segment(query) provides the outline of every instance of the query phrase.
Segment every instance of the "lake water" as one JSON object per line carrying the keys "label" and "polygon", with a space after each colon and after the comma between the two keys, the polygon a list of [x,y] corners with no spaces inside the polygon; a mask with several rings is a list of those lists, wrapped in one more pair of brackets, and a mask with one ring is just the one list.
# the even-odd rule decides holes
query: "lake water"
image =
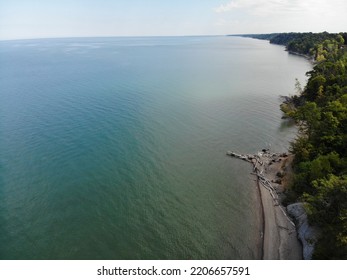
{"label": "lake water", "polygon": [[296,130],[281,118],[280,95],[294,94],[295,77],[305,84],[305,72],[311,69],[310,63],[304,58],[288,54],[282,46],[270,45],[267,41],[222,36],[215,37],[79,38],[12,41],[0,41],[0,259],[260,259],[260,207],[249,164],[224,156],[227,149],[251,154],[267,146],[276,152],[285,151]]}

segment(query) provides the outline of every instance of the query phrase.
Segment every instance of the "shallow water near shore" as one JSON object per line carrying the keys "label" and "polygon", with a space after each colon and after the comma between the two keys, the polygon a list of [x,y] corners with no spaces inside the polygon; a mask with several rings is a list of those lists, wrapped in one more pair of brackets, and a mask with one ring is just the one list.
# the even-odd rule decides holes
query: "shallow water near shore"
{"label": "shallow water near shore", "polygon": [[260,214],[258,196],[248,164],[225,156],[227,149],[249,154],[268,147],[277,152],[284,151],[295,134],[295,128],[281,119],[280,95],[294,94],[295,77],[305,84],[305,72],[311,69],[309,61],[284,51],[284,47],[271,45],[267,41],[232,37],[149,37],[145,38],[80,38],[10,41],[0,41],[0,259],[256,259],[260,257]]}

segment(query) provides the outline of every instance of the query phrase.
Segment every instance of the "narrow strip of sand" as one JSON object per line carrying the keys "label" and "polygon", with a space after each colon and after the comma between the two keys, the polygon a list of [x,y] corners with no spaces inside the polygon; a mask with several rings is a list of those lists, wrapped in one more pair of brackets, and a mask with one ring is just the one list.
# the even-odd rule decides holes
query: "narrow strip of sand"
{"label": "narrow strip of sand", "polygon": [[[264,229],[263,252],[263,259],[280,259],[285,260],[298,259],[302,259],[302,248],[301,244],[297,238],[297,233],[295,227],[286,216],[285,210],[280,203],[275,201],[268,190],[260,185],[260,189],[264,215]],[[272,183],[276,192],[280,194],[284,191],[285,185],[283,187],[286,177],[290,176],[291,168],[290,169],[291,157],[282,157],[278,156],[270,166],[266,163],[264,176],[272,182],[276,182],[281,184]],[[277,174],[281,174],[282,178],[278,178]]]}
{"label": "narrow strip of sand", "polygon": [[297,234],[295,226],[287,215],[285,209],[281,204],[281,196],[285,188],[285,183],[291,175],[291,165],[292,155],[282,154],[272,154],[267,151],[254,155],[239,155],[230,151],[227,154],[253,163],[253,170],[257,177],[257,181],[260,197],[263,215],[263,231],[261,235],[263,239],[262,258],[266,260],[293,260],[302,259],[302,248],[301,244],[297,238]]}

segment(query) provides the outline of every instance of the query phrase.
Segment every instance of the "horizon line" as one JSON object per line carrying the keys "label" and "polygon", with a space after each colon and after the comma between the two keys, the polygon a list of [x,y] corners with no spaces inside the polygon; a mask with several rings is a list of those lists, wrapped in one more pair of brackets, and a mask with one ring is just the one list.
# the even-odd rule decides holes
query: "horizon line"
{"label": "horizon line", "polygon": [[230,34],[220,34],[210,35],[206,34],[208,35],[115,35],[95,36],[72,36],[44,37],[23,38],[5,39],[1,39],[0,37],[0,41],[10,41],[29,40],[33,40],[52,39],[72,39],[77,38],[81,39],[94,38],[141,38],[162,37],[216,37],[227,36]]}
{"label": "horizon line", "polygon": [[58,39],[77,39],[98,38],[144,38],[167,37],[212,37],[233,36],[256,35],[260,35],[279,34],[284,33],[282,34],[299,33],[310,33],[315,34],[322,33],[326,32],[330,34],[336,34],[345,33],[344,31],[336,32],[330,32],[326,31],[316,32],[308,31],[300,32],[292,31],[290,32],[275,32],[253,33],[240,33],[234,34],[236,33],[224,34],[218,34],[210,35],[212,34],[188,35],[111,35],[97,36],[99,35],[93,36],[68,36],[46,37],[42,37],[24,38],[2,39],[0,37],[0,42],[11,41],[37,40]]}

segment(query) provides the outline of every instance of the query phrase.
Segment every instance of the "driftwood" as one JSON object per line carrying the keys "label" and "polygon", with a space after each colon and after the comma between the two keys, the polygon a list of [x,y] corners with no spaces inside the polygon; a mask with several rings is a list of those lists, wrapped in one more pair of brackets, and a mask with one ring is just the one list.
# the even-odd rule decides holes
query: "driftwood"
{"label": "driftwood", "polygon": [[[284,157],[288,156],[286,154],[282,154],[270,153],[268,149],[263,149],[262,152],[257,152],[259,153],[253,155],[251,154],[238,154],[229,150],[226,155],[233,157],[249,162],[253,165],[253,172],[252,174],[256,175],[258,183],[268,190],[270,194],[273,199],[275,206],[280,208],[284,215],[295,228],[295,224],[287,214],[280,202],[278,195],[276,191],[269,180],[263,175],[265,172],[268,165],[273,162],[280,161],[280,156]],[[266,161],[266,163],[263,162]]]}

